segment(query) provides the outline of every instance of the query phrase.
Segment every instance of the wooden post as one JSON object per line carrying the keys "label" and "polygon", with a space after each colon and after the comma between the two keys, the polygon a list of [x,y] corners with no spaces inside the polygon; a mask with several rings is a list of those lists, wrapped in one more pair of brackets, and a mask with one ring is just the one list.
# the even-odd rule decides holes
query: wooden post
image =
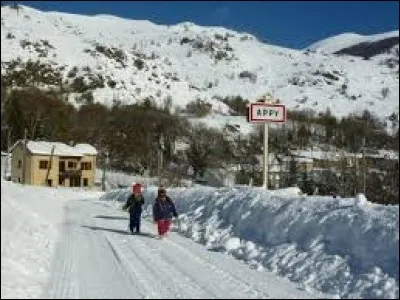
{"label": "wooden post", "polygon": [[104,157],[103,165],[102,180],[102,191],[105,191],[106,189],[106,165],[108,164],[109,156],[109,152],[107,149],[104,154],[105,154]]}
{"label": "wooden post", "polygon": [[49,162],[46,175],[45,181],[45,185],[49,184],[48,183],[48,179],[51,167],[52,162],[52,158],[55,150],[55,145],[53,145],[51,150],[50,159],[49,157]]}
{"label": "wooden post", "polygon": [[365,151],[365,147],[366,141],[364,137],[362,140],[363,148],[362,146],[363,166],[363,194],[366,195],[366,166]]}
{"label": "wooden post", "polygon": [[7,137],[7,156],[4,163],[4,179],[7,179],[7,171],[9,163],[9,155],[10,143],[11,127],[8,127]]}
{"label": "wooden post", "polygon": [[25,184],[26,178],[25,174],[26,172],[26,163],[27,145],[27,128],[25,128],[24,135],[23,145],[23,149],[22,154],[23,152],[22,163],[22,184]]}

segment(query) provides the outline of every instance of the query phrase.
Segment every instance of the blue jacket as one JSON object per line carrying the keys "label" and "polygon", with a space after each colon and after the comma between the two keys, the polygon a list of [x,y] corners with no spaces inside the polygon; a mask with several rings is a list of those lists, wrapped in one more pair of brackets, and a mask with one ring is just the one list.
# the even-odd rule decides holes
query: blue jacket
{"label": "blue jacket", "polygon": [[128,198],[124,206],[123,205],[123,209],[127,209],[131,214],[134,213],[141,214],[142,212],[142,207],[144,204],[144,200],[143,196],[139,196],[137,199],[134,194],[131,194]]}
{"label": "blue jacket", "polygon": [[176,217],[178,216],[175,206],[171,199],[167,196],[165,201],[164,202],[156,198],[155,203],[153,207],[153,217],[154,221],[156,221],[164,219],[172,219],[173,216]]}

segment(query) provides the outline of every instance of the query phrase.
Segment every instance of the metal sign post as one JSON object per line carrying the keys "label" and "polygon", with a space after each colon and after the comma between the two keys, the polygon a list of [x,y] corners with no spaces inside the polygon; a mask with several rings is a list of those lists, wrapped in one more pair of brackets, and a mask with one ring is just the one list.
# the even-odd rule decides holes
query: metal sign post
{"label": "metal sign post", "polygon": [[279,104],[279,100],[274,100],[272,96],[269,93],[261,99],[260,102],[255,103],[251,103],[248,107],[248,121],[252,123],[264,123],[264,136],[263,163],[264,167],[263,168],[264,172],[263,177],[263,188],[268,189],[268,144],[269,124],[270,122],[279,123],[286,123],[286,109],[285,105]]}
{"label": "metal sign post", "polygon": [[269,124],[270,123],[266,122],[264,124],[264,158],[263,162],[264,164],[263,171],[264,169],[263,182],[263,188],[268,189],[268,134]]}

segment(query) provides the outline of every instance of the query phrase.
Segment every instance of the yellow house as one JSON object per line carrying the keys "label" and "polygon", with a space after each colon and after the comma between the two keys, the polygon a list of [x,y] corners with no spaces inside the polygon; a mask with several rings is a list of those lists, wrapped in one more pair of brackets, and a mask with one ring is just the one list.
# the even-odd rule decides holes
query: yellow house
{"label": "yellow house", "polygon": [[88,144],[78,144],[73,147],[59,142],[33,141],[26,141],[20,140],[14,144],[10,150],[12,154],[11,167],[11,181],[34,185],[76,187],[81,186],[94,187],[97,151],[94,147]]}

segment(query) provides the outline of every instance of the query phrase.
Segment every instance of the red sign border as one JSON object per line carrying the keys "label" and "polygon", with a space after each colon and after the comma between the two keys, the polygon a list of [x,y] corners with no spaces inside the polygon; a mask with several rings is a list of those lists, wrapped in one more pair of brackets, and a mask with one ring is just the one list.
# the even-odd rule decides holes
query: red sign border
{"label": "red sign border", "polygon": [[[286,123],[287,118],[286,109],[286,105],[282,104],[271,104],[259,102],[257,103],[250,103],[249,112],[248,110],[249,116],[249,121],[253,123],[264,123],[268,122],[275,123]],[[282,107],[283,109],[283,113],[284,115],[282,120],[275,121],[273,120],[262,120],[252,119],[252,110],[253,106],[273,107]]]}

